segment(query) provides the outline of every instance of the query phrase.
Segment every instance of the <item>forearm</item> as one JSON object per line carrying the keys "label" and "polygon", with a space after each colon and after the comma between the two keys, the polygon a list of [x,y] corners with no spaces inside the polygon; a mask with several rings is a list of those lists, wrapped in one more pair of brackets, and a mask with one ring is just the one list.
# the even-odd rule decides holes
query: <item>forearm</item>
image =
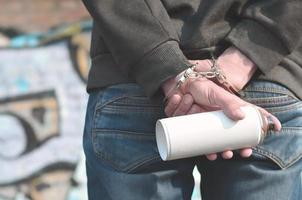
{"label": "forearm", "polygon": [[225,75],[228,82],[233,86],[236,91],[240,91],[249,81],[250,80],[257,69],[257,68],[256,64],[241,52],[241,51],[234,47],[229,47],[231,48],[226,49],[219,57],[217,61],[219,67],[221,68]]}
{"label": "forearm", "polygon": [[290,54],[294,50],[301,40],[302,32],[302,24],[301,17],[302,1],[298,0],[268,0],[256,1],[250,0],[238,17],[238,22],[232,29],[225,39],[241,51],[245,55],[256,64],[263,74],[267,73],[282,61],[284,57]]}
{"label": "forearm", "polygon": [[164,81],[180,72],[189,66],[189,62],[183,54],[179,47],[178,37],[173,27],[169,17],[160,0],[126,0],[122,1],[116,0],[82,0],[96,23],[100,28],[100,32],[107,46],[115,61],[124,73],[138,82],[145,90],[149,96],[153,95]]}

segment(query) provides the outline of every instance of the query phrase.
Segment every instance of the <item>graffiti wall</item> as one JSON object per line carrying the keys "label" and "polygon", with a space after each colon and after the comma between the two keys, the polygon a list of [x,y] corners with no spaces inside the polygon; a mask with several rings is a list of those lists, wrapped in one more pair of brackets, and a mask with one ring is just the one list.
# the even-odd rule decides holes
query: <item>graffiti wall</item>
{"label": "graffiti wall", "polygon": [[91,21],[82,21],[82,22],[54,28],[45,33],[21,34],[16,30],[1,30],[0,35],[0,200],[7,200],[15,199],[20,200],[26,199],[39,200],[69,200],[86,199],[86,182],[84,166],[84,160],[81,146],[86,102],[88,97],[85,90],[87,74],[89,69],[89,54]]}

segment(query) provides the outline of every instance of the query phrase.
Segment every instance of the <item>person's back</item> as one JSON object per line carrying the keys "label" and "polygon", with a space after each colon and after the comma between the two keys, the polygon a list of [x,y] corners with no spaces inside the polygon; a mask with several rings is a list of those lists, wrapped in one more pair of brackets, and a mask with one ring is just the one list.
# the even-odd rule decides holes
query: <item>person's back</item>
{"label": "person's back", "polygon": [[[89,199],[189,199],[193,188],[192,168],[197,165],[202,175],[202,199],[302,199],[302,185],[298,178],[302,172],[302,136],[301,132],[302,100],[302,18],[300,13],[302,6],[301,0],[268,0],[264,1],[232,0],[228,1],[188,0],[145,0],[110,1],[100,0],[83,0],[94,21],[91,48],[91,57],[92,61],[87,88],[90,95],[87,111],[84,139],[84,148],[87,160]],[[243,116],[240,106],[254,104],[263,108],[262,111],[274,119],[276,131],[280,131],[280,120],[283,128],[279,134],[270,134],[262,144],[252,149],[248,147],[239,151],[226,151],[221,153],[221,157],[216,154],[166,162],[161,161],[156,147],[154,130],[156,120],[168,116],[175,116],[221,109],[233,120],[241,120]],[[192,79],[183,76],[182,72],[193,66],[192,71],[202,72],[210,70],[215,64],[226,77],[222,82],[219,76],[213,79],[201,77]],[[163,103],[164,96],[167,101]]]}

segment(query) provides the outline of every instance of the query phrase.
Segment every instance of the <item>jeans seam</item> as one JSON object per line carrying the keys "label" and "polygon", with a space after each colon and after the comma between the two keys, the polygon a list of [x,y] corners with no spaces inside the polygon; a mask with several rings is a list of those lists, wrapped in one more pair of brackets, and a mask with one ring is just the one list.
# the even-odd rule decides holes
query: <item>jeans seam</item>
{"label": "jeans seam", "polygon": [[[273,99],[270,97],[258,97],[256,98],[246,97],[243,99],[254,104],[260,104],[266,106],[278,103],[275,106],[276,107],[272,107],[264,108],[273,112],[280,113],[288,111],[302,107],[302,101],[300,100],[299,100],[295,102],[292,102],[296,100],[292,99],[292,101],[281,100],[277,101],[271,100],[273,101],[269,102],[268,103],[269,99]],[[286,105],[278,105],[278,104],[279,103],[289,103]],[[261,98],[262,100],[267,102],[261,102]],[[266,99],[268,100],[265,100]]]}
{"label": "jeans seam", "polygon": [[[286,130],[284,131],[289,132],[291,130],[293,130],[302,131],[302,127],[289,126],[285,126],[284,128],[283,126],[283,131]],[[291,133],[287,133],[285,134],[289,134]]]}
{"label": "jeans seam", "polygon": [[152,108],[141,107],[137,108],[133,107],[128,107],[126,106],[122,108],[108,108],[108,105],[105,109],[104,107],[102,111],[103,112],[111,114],[112,113],[117,114],[128,113],[129,111],[137,113],[142,113],[142,114],[146,112],[151,113],[157,112],[157,113],[161,111],[161,109],[156,107]]}
{"label": "jeans seam", "polygon": [[96,109],[98,104],[101,104],[103,100],[103,95],[101,100],[100,97],[103,93],[104,92],[99,92],[99,94],[97,96],[97,101],[93,111],[94,112],[93,115],[93,126],[90,130],[90,132],[91,144],[94,152],[95,152],[94,141],[93,136],[94,138],[93,130],[96,126],[97,122],[96,122],[99,114],[97,113],[97,109]]}
{"label": "jeans seam", "polygon": [[147,159],[146,157],[136,160],[132,165],[130,165],[127,167],[122,170],[127,173],[134,172],[134,170],[154,160],[159,158],[159,156],[157,155],[150,155],[150,157],[149,155]]}
{"label": "jeans seam", "polygon": [[262,155],[263,155],[268,158],[274,161],[274,163],[278,165],[281,169],[284,169],[286,165],[285,164],[278,156],[276,156],[273,154],[259,147],[256,147],[252,149],[254,149],[254,150]]}
{"label": "jeans seam", "polygon": [[148,107],[152,108],[154,107],[156,108],[160,108],[160,105],[158,104],[152,103],[147,99],[143,101],[137,101],[131,98],[134,96],[127,96],[129,97],[124,97],[124,101],[120,102],[122,101],[115,101],[110,103],[113,103],[108,106],[121,106],[138,107]]}
{"label": "jeans seam", "polygon": [[274,107],[268,108],[264,108],[266,109],[272,111],[270,112],[278,113],[282,113],[290,111],[294,109],[302,108],[302,102],[297,102],[289,105]]}
{"label": "jeans seam", "polygon": [[[142,166],[148,163],[152,163],[150,162],[154,160],[160,159],[160,156],[158,155],[154,155],[148,159],[146,159],[146,160],[142,162],[137,162],[139,163],[135,165],[126,170],[125,172],[128,173],[134,172],[135,169],[137,169]],[[143,160],[142,158],[141,160]]]}
{"label": "jeans seam", "polygon": [[300,99],[296,97],[296,95],[287,89],[283,88],[285,89],[277,88],[267,87],[263,88],[265,87],[259,87],[255,86],[257,87],[250,86],[250,88],[248,87],[242,91],[244,97],[244,92],[269,92],[281,94],[288,95],[288,96],[293,98],[297,100],[298,100]]}
{"label": "jeans seam", "polygon": [[[109,165],[113,167],[114,169],[125,172],[129,172],[146,163],[147,162],[148,162],[159,157],[160,156],[155,154],[145,156],[139,159],[133,161],[133,164],[131,164],[123,168],[118,166],[118,165],[106,158],[103,154],[96,150],[96,139],[97,131],[98,130],[94,129],[92,131],[92,145],[94,152],[98,158],[99,158],[104,161]],[[154,135],[142,134],[139,135],[146,138],[150,138],[155,136]],[[136,132],[128,131],[122,131],[120,132],[125,132],[133,134],[133,135],[137,133]],[[103,131],[110,130],[111,132],[111,129],[98,129]],[[141,162],[142,161],[144,162]]]}
{"label": "jeans seam", "polygon": [[297,103],[297,100],[294,99],[290,97],[253,97],[255,98],[251,97],[246,97],[245,99],[248,101],[252,101],[256,103],[268,104],[271,103]]}
{"label": "jeans seam", "polygon": [[126,94],[128,95],[125,95],[114,97],[105,102],[102,102],[102,104],[98,104],[96,107],[96,111],[97,110],[101,109],[109,104],[110,104],[116,101],[121,99],[134,97],[138,97],[141,95],[132,95]]}
{"label": "jeans seam", "polygon": [[154,137],[154,133],[148,132],[143,132],[145,133],[139,132],[125,130],[115,129],[111,129],[95,128],[91,129],[93,130],[91,131],[96,132],[100,131],[98,132],[111,131],[117,131],[122,133],[126,133],[130,135],[140,135],[150,137]]}
{"label": "jeans seam", "polygon": [[104,92],[99,92],[99,94],[97,96],[97,102],[96,104],[93,113],[94,111],[93,116],[93,128],[97,127],[96,126],[96,119],[97,119],[99,115],[97,111],[98,110],[97,108],[99,104],[102,104],[103,100],[103,95],[101,100],[100,97],[103,93]]}
{"label": "jeans seam", "polygon": [[[97,157],[101,159],[101,160],[106,162],[107,164],[111,166],[115,169],[124,172],[130,172],[148,162],[154,159],[159,158],[159,157],[160,156],[151,154],[147,156],[141,158],[133,161],[133,164],[131,164],[125,167],[120,167],[116,164],[103,156],[102,154],[95,150],[95,148],[93,144],[93,148],[95,152]],[[142,161],[144,162],[141,162]]]}
{"label": "jeans seam", "polygon": [[116,97],[110,99],[104,103],[102,101],[102,103],[97,105],[95,109],[97,111],[103,108],[107,105],[117,100],[122,99],[127,97],[127,95],[125,95]]}
{"label": "jeans seam", "polygon": [[299,155],[299,156],[292,158],[288,160],[288,164],[286,164],[286,163],[282,161],[282,159],[272,153],[267,151],[264,149],[260,147],[257,147],[253,148],[254,150],[262,155],[263,155],[272,160],[282,169],[285,169],[291,166],[298,160],[301,158],[302,158],[302,154]]}

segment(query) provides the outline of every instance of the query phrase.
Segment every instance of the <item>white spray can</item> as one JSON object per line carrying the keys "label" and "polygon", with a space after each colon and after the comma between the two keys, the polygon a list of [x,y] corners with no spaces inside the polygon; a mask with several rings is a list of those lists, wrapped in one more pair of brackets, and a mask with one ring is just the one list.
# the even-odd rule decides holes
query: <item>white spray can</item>
{"label": "white spray can", "polygon": [[240,108],[245,114],[245,118],[238,121],[234,121],[229,118],[221,111],[208,112],[182,116],[167,118],[158,120],[156,124],[156,139],[158,148],[160,155],[163,160],[171,160],[191,157],[213,153],[221,152],[227,150],[234,150],[249,147],[253,147],[261,143],[266,135],[269,129],[273,127],[273,123],[259,111],[258,107],[250,106]]}

